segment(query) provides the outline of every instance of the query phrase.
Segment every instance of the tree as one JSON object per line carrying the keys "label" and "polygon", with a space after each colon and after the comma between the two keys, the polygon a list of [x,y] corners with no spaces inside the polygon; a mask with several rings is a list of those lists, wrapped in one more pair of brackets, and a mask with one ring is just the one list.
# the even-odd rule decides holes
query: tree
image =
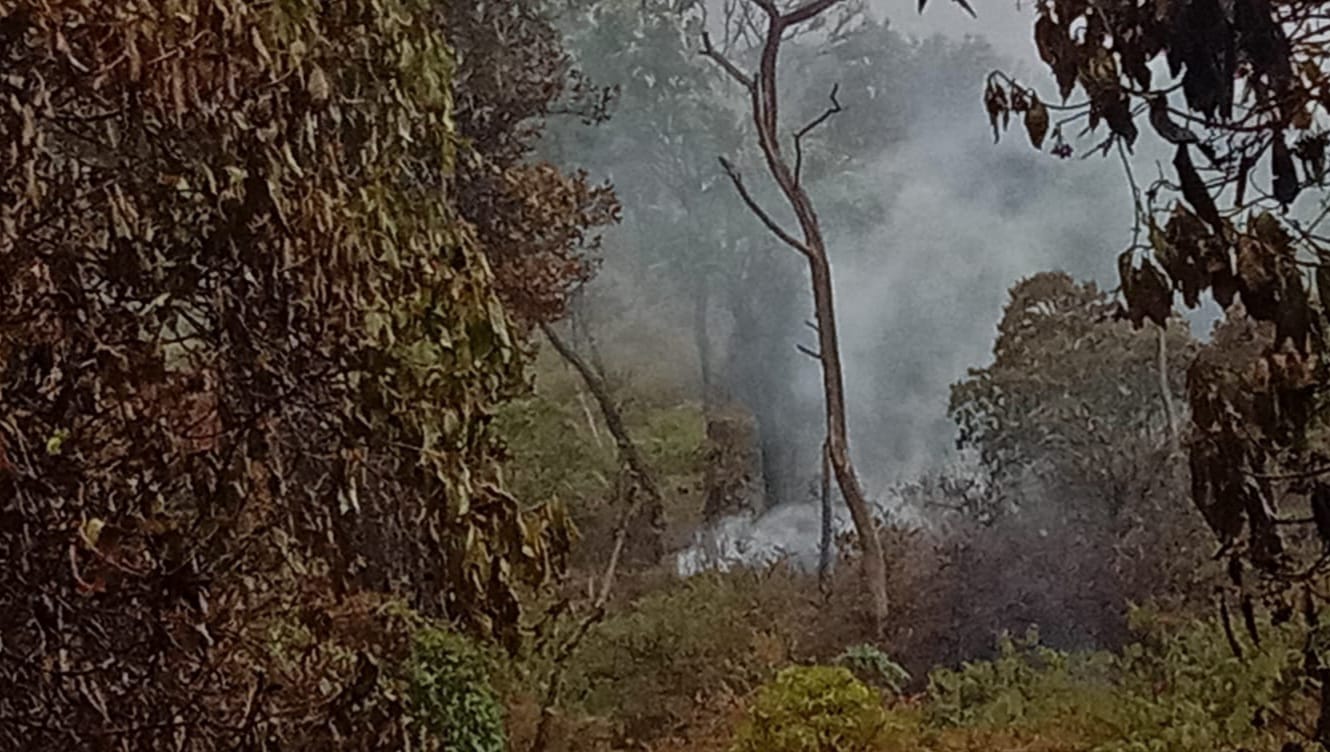
{"label": "tree", "polygon": [[[1322,404],[1329,373],[1325,363],[1329,249],[1319,228],[1327,216],[1324,188],[1330,77],[1320,3],[1190,0],[1160,5],[1121,0],[1106,4],[1056,0],[1041,4],[1033,32],[1041,56],[1056,77],[1061,106],[1000,74],[991,77],[985,98],[995,133],[1017,113],[1038,148],[1051,131],[1053,153],[1067,157],[1074,148],[1062,136],[1062,127],[1084,119],[1092,132],[1103,123],[1108,132],[1096,148],[1119,151],[1137,205],[1134,237],[1119,262],[1125,313],[1139,324],[1146,319],[1163,324],[1178,297],[1195,307],[1205,292],[1236,315],[1250,319],[1247,336],[1215,341],[1190,368],[1187,381],[1191,417],[1189,455],[1193,501],[1233,558],[1230,572],[1248,624],[1252,626],[1252,583],[1243,583],[1243,560],[1274,585],[1276,613],[1289,611],[1287,590],[1327,573],[1327,560],[1307,536],[1330,542],[1330,493],[1323,481],[1327,445]],[[1141,188],[1127,156],[1144,129],[1137,121],[1142,114],[1162,146],[1173,152],[1171,173]],[[1330,673],[1315,671],[1322,688],[1322,717],[1315,737],[1324,745],[1330,743]],[[1310,503],[1310,513],[1280,518],[1280,507]],[[1318,205],[1304,212],[1294,205],[1304,193]],[[1154,72],[1165,64],[1173,81],[1159,82]],[[1078,89],[1084,98],[1066,104]]]}
{"label": "tree", "polygon": [[[1112,320],[1116,308],[1111,298],[1091,284],[1077,284],[1064,273],[1040,273],[1015,285],[999,326],[992,365],[971,371],[966,379],[953,386],[949,412],[960,428],[959,446],[976,450],[985,469],[999,488],[1014,489],[1029,479],[1066,489],[1068,503],[1079,494],[1096,497],[1087,505],[1115,517],[1132,501],[1150,493],[1172,453],[1172,437],[1168,413],[1173,396],[1181,394],[1187,367],[1196,347],[1181,322],[1173,321],[1166,334],[1171,354],[1161,375],[1156,337]],[[985,516],[1002,514],[1005,509],[980,510]],[[1007,499],[1019,507],[1020,497]],[[1168,390],[1161,394],[1161,377]]]}
{"label": "tree", "polygon": [[827,11],[840,0],[814,0],[782,12],[773,0],[753,0],[767,17],[758,72],[747,75],[711,44],[709,36],[704,36],[704,51],[749,93],[752,118],[759,144],[769,172],[798,221],[800,238],[791,233],[756,202],[739,173],[722,157],[722,166],[753,214],[783,243],[803,255],[808,264],[813,295],[819,349],[816,355],[822,367],[826,415],[826,449],[830,465],[850,512],[864,553],[862,564],[864,579],[870,597],[873,628],[880,635],[888,617],[885,562],[872,511],[850,457],[845,414],[844,374],[841,365],[829,257],[816,211],[802,183],[803,138],[841,109],[833,88],[828,110],[796,133],[794,141],[795,161],[791,166],[784,153],[779,132],[777,66],[783,35]]}
{"label": "tree", "polygon": [[467,159],[457,160],[457,210],[476,231],[476,239],[492,266],[499,296],[525,329],[565,317],[571,297],[595,273],[600,242],[599,229],[619,221],[619,202],[608,184],[592,185],[584,172],[566,172],[533,157],[551,115],[567,114],[594,124],[606,118],[612,91],[592,85],[574,66],[544,4],[537,0],[518,0],[508,3],[443,3],[447,38],[458,52],[455,118],[459,137],[470,143]]}
{"label": "tree", "polygon": [[[1186,483],[1161,392],[1157,336],[1115,319],[1112,297],[1063,273],[1039,273],[1014,285],[998,330],[991,363],[953,386],[950,413],[960,429],[958,446],[976,452],[982,472],[967,485],[933,491],[947,503],[939,519],[964,532],[950,554],[959,610],[948,638],[964,648],[984,647],[997,629],[1021,630],[1035,623],[1047,638],[1066,647],[1115,644],[1126,638],[1128,601],[1164,600],[1185,605],[1210,593],[1198,585],[1209,552],[1198,534],[1203,530],[1185,503]],[[1172,320],[1166,334],[1171,355],[1162,374],[1169,395],[1183,393],[1186,369],[1198,349],[1182,322]]]}
{"label": "tree", "polygon": [[[172,4],[69,1],[56,3],[0,2],[0,56],[7,69],[0,169],[0,506],[0,562],[8,573],[0,589],[0,739],[7,746],[43,749],[400,748],[408,737],[429,748],[403,699],[409,635],[423,618],[441,618],[517,645],[521,588],[538,587],[560,569],[570,533],[557,507],[524,508],[498,486],[498,446],[486,427],[495,405],[522,387],[522,353],[484,255],[496,251],[495,227],[525,242],[533,219],[496,200],[485,217],[458,188],[458,165],[505,163],[507,177],[532,174],[501,153],[515,122],[458,135],[455,91],[458,62],[448,44],[446,15],[467,3],[184,0]],[[536,168],[534,184],[575,200],[542,209],[555,234],[526,242],[558,257],[597,219],[595,194]],[[551,290],[569,285],[555,268]]]}

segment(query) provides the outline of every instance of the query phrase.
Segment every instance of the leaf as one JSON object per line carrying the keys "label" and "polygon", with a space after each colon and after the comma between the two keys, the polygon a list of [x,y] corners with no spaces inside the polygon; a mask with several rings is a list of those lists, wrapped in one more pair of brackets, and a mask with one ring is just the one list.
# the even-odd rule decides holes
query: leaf
{"label": "leaf", "polygon": [[1292,203],[1297,197],[1301,189],[1291,154],[1285,140],[1284,133],[1280,131],[1275,134],[1273,145],[1271,165],[1273,176],[1272,192],[1276,199],[1286,206]]}
{"label": "leaf", "polygon": [[1041,149],[1049,127],[1049,112],[1037,95],[1032,97],[1029,107],[1025,113],[1024,123],[1032,145],[1037,149]]}
{"label": "leaf", "polygon": [[986,89],[984,101],[986,109],[993,132],[995,143],[1000,140],[999,117],[1008,117],[1008,104],[1005,91],[994,81],[990,81]]}
{"label": "leaf", "polygon": [[59,429],[50,436],[47,441],[45,446],[47,454],[53,456],[61,454],[63,446],[70,435],[68,429]]}
{"label": "leaf", "polygon": [[88,548],[92,549],[96,549],[101,533],[105,526],[105,522],[101,518],[93,517],[84,522],[80,527],[79,531],[81,539]]}
{"label": "leaf", "polygon": [[315,65],[309,75],[307,86],[308,93],[312,101],[319,104],[326,102],[331,97],[331,88],[325,73],[319,66]]}
{"label": "leaf", "polygon": [[1200,218],[1204,220],[1222,236],[1224,232],[1224,225],[1214,202],[1193,164],[1186,144],[1180,144],[1177,149],[1173,163],[1179,178],[1184,198]]}

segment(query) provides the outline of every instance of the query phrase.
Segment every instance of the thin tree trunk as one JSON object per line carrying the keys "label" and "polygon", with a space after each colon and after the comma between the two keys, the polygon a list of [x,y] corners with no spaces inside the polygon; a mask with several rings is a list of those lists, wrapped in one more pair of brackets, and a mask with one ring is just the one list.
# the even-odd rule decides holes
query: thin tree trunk
{"label": "thin tree trunk", "polygon": [[601,585],[593,600],[591,610],[574,632],[560,647],[553,661],[534,741],[530,752],[544,752],[548,746],[552,723],[560,697],[567,663],[575,653],[592,627],[604,618],[608,601],[625,544],[630,521],[640,506],[640,496],[631,482],[621,483],[619,496],[621,501],[626,493],[629,502],[624,507],[616,528],[612,550],[601,579]]}
{"label": "thin tree trunk", "polygon": [[796,163],[792,168],[782,153],[779,130],[777,80],[777,62],[783,37],[790,28],[814,18],[842,0],[810,0],[782,14],[774,0],[754,0],[767,16],[768,22],[757,74],[747,75],[712,46],[708,36],[703,36],[703,51],[749,92],[753,120],[768,171],[796,216],[801,238],[781,226],[753,197],[736,169],[723,158],[721,164],[748,207],[776,237],[802,254],[808,261],[814,301],[826,411],[827,455],[838,485],[849,509],[863,550],[862,571],[869,594],[873,629],[879,637],[885,628],[889,612],[884,555],[871,509],[851,460],[847,433],[843,369],[840,356],[831,272],[826,246],[815,209],[801,182],[802,138],[841,109],[832,89],[830,109],[795,134]]}
{"label": "thin tree trunk", "polygon": [[714,401],[709,322],[709,281],[704,275],[699,282],[694,304],[693,319],[694,340],[698,355],[704,418],[710,421]]}
{"label": "thin tree trunk", "polygon": [[541,322],[541,329],[553,347],[579,374],[601,410],[606,426],[616,443],[621,463],[628,469],[632,479],[646,495],[651,529],[649,541],[652,560],[658,562],[664,557],[664,509],[663,498],[654,477],[626,428],[617,405],[613,399],[602,375],[564,341],[549,324]]}
{"label": "thin tree trunk", "polygon": [[1159,385],[1166,418],[1170,445],[1176,448],[1178,441],[1178,423],[1169,378],[1167,348],[1167,330],[1163,327],[1158,327],[1158,371]]}
{"label": "thin tree trunk", "polygon": [[830,591],[830,577],[833,560],[833,509],[831,499],[831,479],[830,456],[825,442],[822,453],[820,488],[821,522],[820,534],[818,572],[819,587],[825,597]]}
{"label": "thin tree trunk", "polygon": [[597,448],[603,448],[603,443],[599,430],[586,398],[586,393],[579,388],[577,394],[579,404],[582,410],[592,436]]}
{"label": "thin tree trunk", "polygon": [[[889,613],[886,585],[885,557],[870,506],[851,460],[847,432],[843,378],[834,311],[830,270],[824,249],[810,256],[810,270],[812,274],[827,413],[827,454],[840,491],[845,499],[863,550],[863,574],[871,603],[871,616],[875,635],[880,636],[885,628]],[[820,234],[816,239],[821,247]]]}

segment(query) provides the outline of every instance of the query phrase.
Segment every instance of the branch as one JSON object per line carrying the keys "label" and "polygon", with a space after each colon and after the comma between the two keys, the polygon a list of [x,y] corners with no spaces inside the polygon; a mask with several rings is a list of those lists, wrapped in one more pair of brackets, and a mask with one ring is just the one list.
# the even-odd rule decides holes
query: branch
{"label": "branch", "polygon": [[[818,15],[842,0],[813,0],[813,1],[784,15],[781,19],[782,24],[787,26],[800,23]],[[762,0],[756,0],[760,5]]]}
{"label": "branch", "polygon": [[712,45],[709,33],[703,31],[702,38],[703,46],[702,55],[709,57],[719,64],[728,75],[750,92],[754,90],[755,84],[753,78],[742,71]]}
{"label": "branch", "polygon": [[829,97],[832,105],[818,117],[805,126],[795,134],[795,148],[796,152],[795,175],[796,184],[800,183],[803,158],[802,139],[809,133],[827,121],[830,117],[843,111],[842,107],[837,98],[839,84],[834,84]]}
{"label": "branch", "polygon": [[785,243],[806,256],[810,255],[811,252],[807,245],[797,239],[778,224],[757,202],[748,190],[741,177],[728,160],[721,156],[719,161],[724,170],[735,186],[741,197],[750,210],[757,216],[770,231]]}
{"label": "branch", "polygon": [[1323,475],[1330,474],[1330,466],[1324,466],[1306,470],[1279,474],[1259,473],[1242,469],[1243,474],[1255,479],[1262,480],[1282,481],[1306,479]]}
{"label": "branch", "polygon": [[801,344],[796,344],[795,346],[798,351],[814,359],[821,361],[822,357],[819,353]]}

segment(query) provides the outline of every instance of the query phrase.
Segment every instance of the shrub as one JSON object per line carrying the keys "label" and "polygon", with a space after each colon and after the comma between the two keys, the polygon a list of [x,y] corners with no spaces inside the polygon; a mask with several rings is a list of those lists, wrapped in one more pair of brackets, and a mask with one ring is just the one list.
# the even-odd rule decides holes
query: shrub
{"label": "shrub", "polygon": [[413,717],[430,733],[442,737],[449,752],[504,752],[506,744],[501,707],[490,684],[486,657],[464,637],[444,629],[427,628],[417,632],[408,666],[409,695]]}
{"label": "shrub", "polygon": [[869,644],[859,644],[847,648],[834,662],[847,668],[859,679],[869,685],[886,690],[892,694],[900,694],[905,685],[911,678],[909,672],[876,647]]}
{"label": "shrub", "polygon": [[721,698],[745,695],[773,676],[777,668],[790,662],[791,638],[784,626],[798,620],[802,602],[788,574],[779,568],[760,573],[745,571],[699,575],[636,600],[628,609],[610,616],[590,634],[569,669],[566,698],[581,711],[613,721],[628,736],[639,740],[655,738],[663,731],[688,723],[701,707]]}
{"label": "shrub", "polygon": [[888,718],[878,696],[844,667],[812,666],[788,668],[780,672],[775,680],[759,691],[746,719],[737,733],[732,752],[853,752],[870,750],[883,740]]}
{"label": "shrub", "polygon": [[967,664],[958,670],[937,670],[931,676],[925,723],[937,736],[978,739],[992,732],[1055,735],[1071,748],[1107,752],[1206,752],[1243,746],[1254,749],[1278,749],[1281,743],[1298,737],[1283,718],[1305,727],[1314,727],[1314,720],[1299,703],[1297,685],[1302,630],[1290,625],[1263,628],[1261,648],[1249,645],[1244,658],[1234,657],[1222,628],[1214,619],[1165,628],[1147,612],[1137,612],[1131,619],[1142,639],[1117,654],[1102,652],[1063,652],[1041,647],[1033,632],[1023,640],[1004,639],[995,660]]}

